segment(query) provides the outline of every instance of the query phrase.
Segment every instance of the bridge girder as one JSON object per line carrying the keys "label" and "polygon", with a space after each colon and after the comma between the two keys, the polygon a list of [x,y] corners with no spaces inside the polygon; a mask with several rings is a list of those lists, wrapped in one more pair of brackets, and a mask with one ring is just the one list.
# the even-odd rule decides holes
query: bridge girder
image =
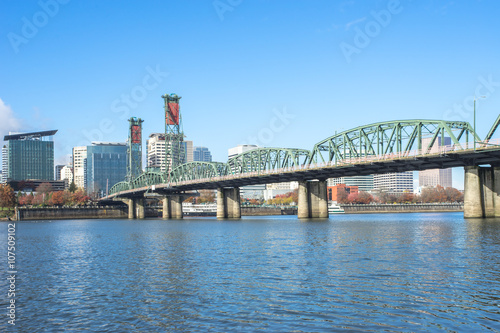
{"label": "bridge girder", "polygon": [[108,194],[110,195],[131,189],[129,183],[125,181],[124,181],[117,183],[111,187]]}
{"label": "bridge girder", "polygon": [[170,181],[171,183],[190,180],[195,180],[216,177],[225,175],[227,166],[225,163],[215,162],[202,162],[196,161],[182,164],[173,169],[170,175]]}
{"label": "bridge girder", "polygon": [[249,172],[259,172],[304,165],[309,159],[310,155],[310,151],[302,149],[286,148],[255,148],[257,149],[250,150],[236,156],[228,160],[227,165],[227,170],[228,174],[239,174]]}
{"label": "bridge girder", "polygon": [[309,164],[325,162],[343,162],[352,158],[358,159],[369,156],[381,156],[389,154],[397,154],[401,156],[408,156],[411,151],[417,151],[419,155],[433,153],[432,147],[440,136],[440,146],[444,146],[445,136],[450,138],[452,145],[444,148],[450,150],[461,150],[469,147],[463,145],[472,140],[481,141],[468,122],[452,121],[414,119],[416,120],[404,120],[376,123],[358,127],[336,134],[316,144],[311,153]]}

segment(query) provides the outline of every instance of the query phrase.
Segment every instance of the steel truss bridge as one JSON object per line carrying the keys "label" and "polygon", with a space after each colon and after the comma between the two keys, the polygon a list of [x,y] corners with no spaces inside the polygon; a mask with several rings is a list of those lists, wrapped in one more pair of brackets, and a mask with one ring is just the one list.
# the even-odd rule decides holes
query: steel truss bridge
{"label": "steel truss bridge", "polygon": [[[500,165],[500,140],[491,138],[500,123],[500,114],[485,139],[481,140],[468,122],[435,120],[402,120],[383,122],[362,126],[333,135],[319,142],[310,150],[291,148],[260,148],[248,151],[229,159],[226,163],[216,162],[191,162],[180,165],[168,173],[144,172],[133,180],[120,182],[114,185],[105,199],[140,196],[147,192],[176,193],[192,190],[209,189],[293,181],[324,180],[328,178],[442,168],[484,165],[482,164]],[[448,140],[452,144],[445,145]]]}

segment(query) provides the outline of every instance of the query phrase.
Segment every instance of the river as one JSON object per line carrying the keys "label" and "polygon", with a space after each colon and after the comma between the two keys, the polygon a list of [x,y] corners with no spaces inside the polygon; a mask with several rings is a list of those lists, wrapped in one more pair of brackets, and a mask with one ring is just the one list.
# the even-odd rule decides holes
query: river
{"label": "river", "polygon": [[[70,220],[15,223],[15,297],[6,298],[10,283],[6,278],[0,281],[2,309],[1,330],[24,332],[92,331],[99,332],[247,332],[422,331],[500,331],[500,219],[465,220],[462,213],[409,213],[398,214],[331,215],[329,220],[300,221],[294,216],[245,217],[238,221],[219,221],[214,218],[188,218],[178,221],[156,219],[136,220]],[[0,237],[2,253],[7,253],[8,223],[2,223]],[[15,299],[15,326],[8,323],[8,306],[11,299]],[[7,274],[7,258],[3,258],[3,272]]]}

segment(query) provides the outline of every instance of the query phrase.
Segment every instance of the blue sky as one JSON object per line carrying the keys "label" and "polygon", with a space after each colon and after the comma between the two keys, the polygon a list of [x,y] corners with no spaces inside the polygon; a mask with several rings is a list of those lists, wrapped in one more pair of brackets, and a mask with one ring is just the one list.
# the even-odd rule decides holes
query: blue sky
{"label": "blue sky", "polygon": [[[500,111],[500,44],[498,39],[500,2],[492,0],[474,1],[356,1],[272,1],[268,0],[144,1],[102,1],[52,0],[30,1],[3,0],[1,4],[0,73],[0,135],[15,131],[55,129],[56,163],[66,163],[72,146],[89,144],[92,140],[125,141],[127,134],[127,117],[136,116],[145,120],[143,126],[145,134],[164,131],[162,93],[176,93],[182,96],[181,107],[186,139],[210,149],[215,160],[227,161],[227,149],[242,143],[255,143],[262,146],[291,147],[310,149],[317,142],[339,131],[374,122],[415,118],[472,121],[470,102],[476,92],[488,96],[477,104],[478,133],[483,138]],[[455,170],[454,185],[463,189],[462,171]]]}

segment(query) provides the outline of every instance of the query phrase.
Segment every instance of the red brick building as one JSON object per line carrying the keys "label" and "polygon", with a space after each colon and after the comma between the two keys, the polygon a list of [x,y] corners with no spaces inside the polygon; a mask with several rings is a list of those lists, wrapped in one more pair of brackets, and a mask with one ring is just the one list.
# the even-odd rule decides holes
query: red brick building
{"label": "red brick building", "polygon": [[347,195],[351,194],[352,193],[358,193],[358,186],[347,186],[344,184],[340,184],[333,186],[329,186],[327,187],[328,195],[328,200],[331,201],[338,201],[338,195],[339,191],[345,191]]}

